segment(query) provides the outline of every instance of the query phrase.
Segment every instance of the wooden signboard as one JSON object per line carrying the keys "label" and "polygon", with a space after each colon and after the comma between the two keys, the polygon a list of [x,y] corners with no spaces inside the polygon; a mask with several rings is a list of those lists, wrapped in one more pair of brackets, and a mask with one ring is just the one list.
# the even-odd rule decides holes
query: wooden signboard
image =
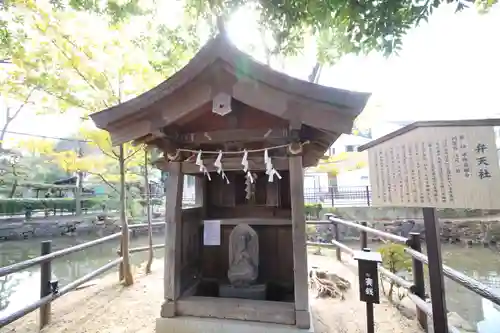
{"label": "wooden signboard", "polygon": [[500,170],[493,126],[460,126],[459,120],[456,126],[447,126],[431,125],[438,122],[418,123],[388,135],[386,139],[382,138],[359,148],[368,149],[370,178],[373,206],[456,208],[489,209],[498,209],[500,205]]}

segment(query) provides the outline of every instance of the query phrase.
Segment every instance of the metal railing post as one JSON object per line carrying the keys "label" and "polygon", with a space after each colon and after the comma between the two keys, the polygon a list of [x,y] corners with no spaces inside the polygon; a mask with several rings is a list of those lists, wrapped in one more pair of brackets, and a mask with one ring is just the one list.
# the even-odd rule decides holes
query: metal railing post
{"label": "metal railing post", "polygon": [[[361,241],[361,249],[367,248],[368,247],[368,243],[367,232],[363,230],[362,229],[360,237]],[[365,227],[367,227],[367,223],[366,221],[362,221],[360,224]]]}
{"label": "metal railing post", "polygon": [[[339,227],[337,222],[331,220],[330,217],[333,217],[333,214],[329,213],[324,215],[324,218],[330,222],[333,228],[334,238],[335,241],[339,242],[340,237],[339,234]],[[341,261],[341,250],[337,245],[336,247],[336,257],[338,261]]]}
{"label": "metal railing post", "polygon": [[[41,263],[40,276],[40,298],[44,298],[52,293],[51,288],[50,282],[52,274],[51,269],[51,260]],[[50,323],[51,307],[51,303],[47,303],[40,307],[40,315],[39,328],[42,329]],[[51,240],[47,241],[43,241],[41,244],[41,256],[43,256],[51,253]]]}
{"label": "metal railing post", "polygon": [[[120,282],[124,280],[124,265],[122,260],[119,265],[119,280]],[[119,255],[122,259],[123,257],[123,236],[120,236],[120,242]]]}
{"label": "metal railing post", "polygon": [[335,204],[335,190],[334,186],[330,186],[331,200],[331,204],[333,208]]}
{"label": "metal railing post", "polygon": [[[410,291],[417,296],[425,302],[425,284],[423,263],[419,260],[415,258],[412,258],[413,285]],[[422,251],[420,233],[412,232],[410,234],[410,247],[414,250],[420,252]],[[416,308],[417,318],[419,323],[426,333],[428,329],[427,314],[423,311],[417,306]]]}
{"label": "metal railing post", "polygon": [[366,186],[366,192],[365,190],[366,195],[367,205],[369,207],[371,203],[370,200],[370,190],[369,186]]}
{"label": "metal railing post", "polygon": [[[333,227],[334,231],[334,233],[335,241],[339,242],[340,241],[339,232],[339,227],[338,223],[334,222],[332,222]],[[338,261],[341,261],[341,250],[337,245],[336,250],[336,257]]]}

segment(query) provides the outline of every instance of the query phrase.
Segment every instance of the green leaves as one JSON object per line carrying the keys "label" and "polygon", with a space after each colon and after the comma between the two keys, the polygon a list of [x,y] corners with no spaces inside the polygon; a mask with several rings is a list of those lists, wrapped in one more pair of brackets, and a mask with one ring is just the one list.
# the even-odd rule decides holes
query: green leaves
{"label": "green leaves", "polygon": [[[110,0],[106,1],[90,0],[56,0],[42,1],[38,0],[38,2],[43,2],[46,8],[50,9],[51,11],[58,12],[72,9],[78,11],[86,12],[106,17],[111,23],[115,23],[123,21],[130,17],[147,13],[150,9],[144,7],[144,3],[151,4],[151,2],[136,0]],[[35,1],[11,0],[5,0],[5,4],[4,8],[7,9],[27,3],[31,5]]]}
{"label": "green leaves", "polygon": [[[300,51],[303,47],[304,36],[313,35],[317,38],[318,58],[322,63],[333,63],[341,56],[347,53],[367,53],[371,51],[378,51],[388,56],[393,53],[397,53],[402,47],[402,40],[407,31],[432,14],[434,8],[438,7],[443,2],[438,0],[423,1],[405,0],[365,1],[315,0],[298,0],[294,1],[276,0],[230,0],[213,2],[196,0],[187,0],[187,8],[198,16],[204,18],[222,13],[227,16],[239,8],[257,8],[260,14],[260,24],[268,30],[272,32],[277,43],[274,54],[291,55]],[[480,9],[486,10],[498,1],[493,0],[463,1],[457,2],[457,11],[465,8],[464,3],[475,4]]]}
{"label": "green leaves", "polygon": [[[156,13],[151,9],[154,3],[149,3],[150,9],[143,6],[148,1],[141,1],[141,8],[138,0],[103,1],[54,1],[11,1],[4,11],[5,20],[0,22],[0,39],[2,54],[12,64],[9,77],[17,77],[15,81],[17,85],[36,89],[40,98],[44,100],[42,112],[54,111],[64,112],[70,109],[77,109],[84,115],[110,107],[139,94],[151,88],[176,71],[190,59],[199,47],[195,29],[195,23],[169,26],[156,24]],[[114,18],[110,24],[109,17],[103,14],[109,14]]]}
{"label": "green leaves", "polygon": [[392,243],[388,243],[377,250],[381,253],[382,259],[382,265],[393,273],[397,273],[403,271],[410,271],[412,266],[412,262],[411,258],[405,251],[405,246],[400,244]]}

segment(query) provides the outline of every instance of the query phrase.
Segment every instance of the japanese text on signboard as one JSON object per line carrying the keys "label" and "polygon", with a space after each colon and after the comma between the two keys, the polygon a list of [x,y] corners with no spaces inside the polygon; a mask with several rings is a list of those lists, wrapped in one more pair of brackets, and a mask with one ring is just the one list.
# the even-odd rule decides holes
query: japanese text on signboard
{"label": "japanese text on signboard", "polygon": [[373,196],[372,200],[373,206],[391,206],[492,209],[499,208],[496,198],[500,197],[500,176],[500,172],[494,134],[492,127],[450,127],[420,127],[368,149],[370,164],[370,178]]}

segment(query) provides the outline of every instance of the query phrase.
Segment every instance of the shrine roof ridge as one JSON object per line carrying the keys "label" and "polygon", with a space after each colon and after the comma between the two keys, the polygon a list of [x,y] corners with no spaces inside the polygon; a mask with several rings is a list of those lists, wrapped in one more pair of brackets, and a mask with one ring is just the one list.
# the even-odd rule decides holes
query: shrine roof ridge
{"label": "shrine roof ridge", "polygon": [[500,126],[500,118],[488,118],[486,119],[478,119],[456,120],[446,120],[424,121],[419,121],[412,123],[397,130],[367,143],[363,145],[358,147],[358,153],[363,151],[374,147],[380,144],[393,139],[417,128],[428,127],[456,127],[454,126],[462,127],[485,126]]}
{"label": "shrine roof ridge", "polygon": [[261,82],[281,91],[317,102],[323,103],[338,107],[344,112],[356,118],[364,108],[371,94],[366,92],[359,92],[324,86],[289,76],[274,70],[238,49],[228,39],[225,35],[221,34],[207,42],[191,60],[185,66],[170,77],[155,87],[130,100],[90,115],[97,127],[104,129],[114,122],[150,107],[162,99],[174,93],[192,80],[217,61],[221,60],[233,67],[239,74]]}

